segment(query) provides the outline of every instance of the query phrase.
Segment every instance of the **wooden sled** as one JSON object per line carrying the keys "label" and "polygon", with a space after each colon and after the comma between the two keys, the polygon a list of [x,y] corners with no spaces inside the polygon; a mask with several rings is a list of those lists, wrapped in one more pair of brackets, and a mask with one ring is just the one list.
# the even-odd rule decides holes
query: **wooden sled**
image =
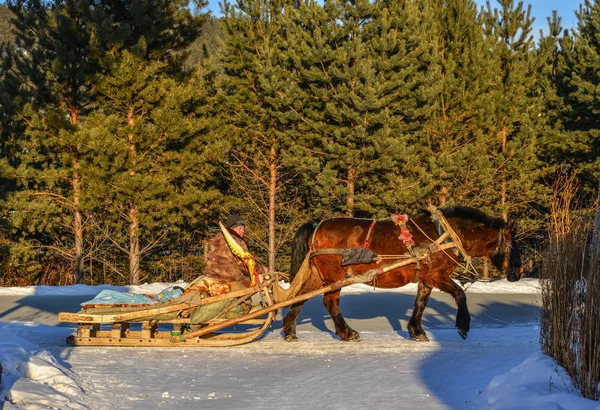
{"label": "wooden sled", "polygon": [[[188,293],[170,301],[141,307],[124,307],[88,308],[77,313],[61,312],[58,316],[59,321],[78,323],[77,333],[66,338],[68,344],[79,346],[158,346],[169,347],[192,346],[230,346],[244,344],[255,340],[263,334],[275,319],[277,310],[328,292],[334,291],[353,284],[370,282],[382,273],[413,263],[420,259],[416,257],[401,260],[381,268],[370,270],[361,275],[353,276],[313,291],[289,298],[275,303],[273,296],[273,287],[278,285],[276,276],[264,275],[257,286],[212,297],[204,297],[197,292]],[[234,300],[212,319],[199,325],[191,326],[190,312],[198,307],[227,299]],[[241,303],[257,294],[261,296],[261,303],[242,316],[229,319],[220,318]],[[233,329],[223,332],[217,332],[237,325],[250,326],[247,330]]]}
{"label": "wooden sled", "polygon": [[[170,301],[143,306],[119,307],[108,306],[88,308],[76,313],[60,312],[57,318],[63,322],[78,323],[77,334],[67,337],[67,343],[73,345],[98,346],[227,346],[247,343],[261,336],[274,320],[276,315],[276,310],[269,310],[253,319],[244,320],[243,324],[250,329],[239,330],[235,329],[225,333],[213,333],[216,328],[230,320],[220,318],[232,309],[258,293],[261,297],[260,305],[252,307],[248,314],[253,314],[274,304],[270,291],[271,281],[265,279],[261,285],[212,297],[208,297],[195,290]],[[190,313],[201,306],[227,299],[233,300],[214,318],[199,325],[191,326]],[[187,337],[195,326],[202,333],[202,337]]]}

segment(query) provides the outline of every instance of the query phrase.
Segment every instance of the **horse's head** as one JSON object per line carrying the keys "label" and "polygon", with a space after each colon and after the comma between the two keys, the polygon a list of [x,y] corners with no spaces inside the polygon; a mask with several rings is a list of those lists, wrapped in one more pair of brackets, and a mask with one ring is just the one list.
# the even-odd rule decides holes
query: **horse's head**
{"label": "horse's head", "polygon": [[511,221],[499,230],[497,249],[493,253],[490,258],[494,266],[501,272],[507,272],[507,280],[513,282],[519,280],[523,270],[522,265],[520,251],[515,240],[516,232],[514,221]]}

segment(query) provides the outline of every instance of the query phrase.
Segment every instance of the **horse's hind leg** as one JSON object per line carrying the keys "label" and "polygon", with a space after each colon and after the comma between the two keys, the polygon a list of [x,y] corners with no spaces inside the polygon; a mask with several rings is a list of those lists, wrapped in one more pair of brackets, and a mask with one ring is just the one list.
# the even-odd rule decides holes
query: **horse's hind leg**
{"label": "horse's hind leg", "polygon": [[[299,341],[296,332],[297,321],[305,301],[303,301],[291,305],[290,309],[283,320],[282,329],[284,333],[284,340],[290,342]],[[323,284],[320,276],[314,266],[311,266],[311,271],[310,275],[302,286],[298,295],[301,295],[320,288]]]}
{"label": "horse's hind leg", "polygon": [[339,290],[324,294],[323,302],[329,313],[335,325],[336,333],[341,339],[343,341],[361,341],[360,334],[351,328],[346,322],[339,309],[340,290]]}
{"label": "horse's hind leg", "polygon": [[303,306],[304,302],[298,302],[300,303],[293,304],[283,320],[282,329],[284,333],[284,340],[288,342],[294,342],[299,340],[296,334],[296,327],[298,318]]}
{"label": "horse's hind leg", "polygon": [[463,289],[458,285],[448,276],[444,281],[439,284],[439,289],[452,295],[456,301],[458,309],[456,319],[456,328],[460,336],[465,340],[470,329],[470,322],[471,318],[468,309],[466,301],[466,295]]}
{"label": "horse's hind leg", "polygon": [[412,315],[407,326],[408,331],[411,338],[417,341],[430,341],[422,328],[422,316],[431,294],[432,288],[420,281],[418,283],[418,290]]}

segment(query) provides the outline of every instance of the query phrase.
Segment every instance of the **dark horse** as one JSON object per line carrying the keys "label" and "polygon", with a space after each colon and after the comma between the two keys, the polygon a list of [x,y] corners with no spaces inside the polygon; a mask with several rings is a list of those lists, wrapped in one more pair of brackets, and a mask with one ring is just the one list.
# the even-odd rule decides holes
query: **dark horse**
{"label": "dark horse", "polygon": [[[384,267],[394,262],[401,255],[409,255],[409,246],[413,255],[423,250],[432,249],[426,260],[397,268],[381,274],[369,284],[379,288],[398,288],[415,281],[419,284],[412,316],[407,324],[410,337],[418,341],[428,341],[421,324],[421,319],[433,287],[453,295],[458,307],[456,327],[461,337],[465,338],[470,328],[470,317],[463,289],[451,279],[451,274],[457,267],[460,258],[450,249],[438,251],[441,232],[430,211],[424,211],[419,214],[408,218],[403,225],[392,219],[380,220],[375,223],[371,220],[340,217],[326,220],[316,227],[311,221],[305,224],[296,232],[292,244],[292,262],[290,276],[292,281],[310,250],[312,256],[309,263],[311,273],[300,289],[300,294],[312,291],[353,275],[359,275],[371,269]],[[491,217],[479,210],[466,207],[453,207],[440,210],[447,222],[461,242],[466,255],[473,257],[490,257],[493,264],[500,272],[507,272],[508,281],[518,281],[522,270],[519,250],[514,240],[513,222],[506,223],[503,219]],[[360,341],[360,334],[348,326],[339,309],[340,290],[324,294],[323,302],[335,324],[336,334],[344,341]],[[331,250],[366,248],[385,259],[376,259],[363,263],[342,266],[342,255]],[[286,341],[296,341],[296,323],[304,302],[293,304],[283,321],[284,336]]]}

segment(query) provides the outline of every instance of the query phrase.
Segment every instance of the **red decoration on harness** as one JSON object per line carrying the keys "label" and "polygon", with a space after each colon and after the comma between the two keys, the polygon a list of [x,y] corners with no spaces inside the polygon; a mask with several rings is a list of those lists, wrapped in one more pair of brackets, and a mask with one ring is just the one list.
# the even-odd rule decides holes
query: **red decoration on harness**
{"label": "red decoration on harness", "polygon": [[406,222],[407,218],[405,215],[397,214],[392,214],[394,213],[390,214],[391,218],[397,226],[398,225]]}
{"label": "red decoration on harness", "polygon": [[415,243],[412,239],[412,234],[411,234],[406,226],[402,226],[401,229],[401,235],[397,238],[401,240],[406,244],[413,246],[415,245]]}
{"label": "red decoration on harness", "polygon": [[369,243],[368,241],[364,241],[363,246],[363,248],[367,248],[369,244]]}

